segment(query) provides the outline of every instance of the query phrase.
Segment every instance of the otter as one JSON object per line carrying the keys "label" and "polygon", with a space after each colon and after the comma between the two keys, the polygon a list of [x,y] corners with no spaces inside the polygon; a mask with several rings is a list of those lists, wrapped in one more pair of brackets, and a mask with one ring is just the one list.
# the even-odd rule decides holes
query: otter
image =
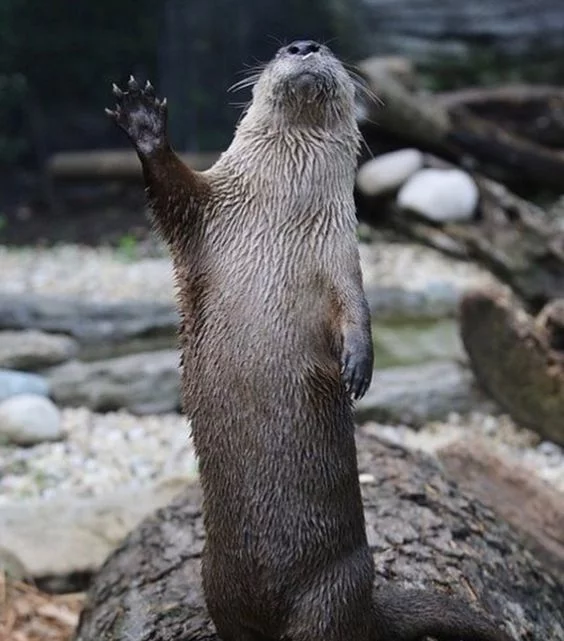
{"label": "otter", "polygon": [[352,404],[366,392],[372,378],[373,358],[369,309],[364,294],[356,235],[357,222],[353,194],[360,135],[354,115],[355,83],[343,65],[327,47],[312,41],[298,41],[281,48],[255,81],[252,100],[237,127],[231,145],[208,171],[192,172],[175,154],[167,138],[167,99],[159,100],[150,82],[143,87],[131,76],[126,92],[113,85],[117,106],[107,112],[126,133],[140,157],[152,221],[170,249],[177,285],[184,411],[190,418],[203,491],[206,541],[202,564],[203,589],[208,610],[221,638],[227,641],[415,641],[430,635],[440,641],[510,641],[508,636],[465,603],[425,591],[402,591],[389,586],[374,588],[374,563],[367,542],[358,473]]}

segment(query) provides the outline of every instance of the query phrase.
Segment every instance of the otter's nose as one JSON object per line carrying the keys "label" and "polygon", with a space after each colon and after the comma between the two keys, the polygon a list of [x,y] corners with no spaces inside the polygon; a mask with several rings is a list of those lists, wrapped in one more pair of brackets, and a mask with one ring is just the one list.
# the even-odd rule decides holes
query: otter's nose
{"label": "otter's nose", "polygon": [[287,50],[289,54],[296,55],[305,56],[311,53],[314,53],[319,51],[321,47],[317,42],[313,41],[296,41],[287,46]]}

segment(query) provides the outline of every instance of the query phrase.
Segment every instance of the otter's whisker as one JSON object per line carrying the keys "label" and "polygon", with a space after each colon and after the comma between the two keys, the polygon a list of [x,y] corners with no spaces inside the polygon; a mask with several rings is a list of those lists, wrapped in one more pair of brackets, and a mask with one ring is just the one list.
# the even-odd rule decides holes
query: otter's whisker
{"label": "otter's whisker", "polygon": [[260,74],[256,73],[244,78],[230,86],[227,91],[230,92],[238,91],[244,89],[248,87],[254,86],[260,77]]}

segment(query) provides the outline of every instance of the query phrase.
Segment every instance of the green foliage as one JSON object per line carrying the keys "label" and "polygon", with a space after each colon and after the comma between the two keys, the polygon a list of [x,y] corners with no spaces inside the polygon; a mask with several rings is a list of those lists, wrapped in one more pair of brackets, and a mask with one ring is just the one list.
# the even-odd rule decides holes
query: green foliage
{"label": "green foliage", "polygon": [[138,241],[136,237],[132,234],[125,234],[119,239],[118,244],[118,252],[122,259],[126,262],[130,262],[136,259],[138,249]]}

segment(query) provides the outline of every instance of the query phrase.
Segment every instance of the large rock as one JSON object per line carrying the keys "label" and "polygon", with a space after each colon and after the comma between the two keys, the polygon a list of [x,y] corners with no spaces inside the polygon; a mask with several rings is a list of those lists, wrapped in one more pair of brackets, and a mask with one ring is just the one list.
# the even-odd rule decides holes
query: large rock
{"label": "large rock", "polygon": [[356,420],[361,421],[373,420],[383,423],[401,424],[419,426],[429,421],[445,419],[451,413],[466,413],[477,410],[487,413],[496,413],[496,408],[492,402],[487,400],[477,387],[471,373],[467,368],[452,362],[440,362],[425,365],[391,368],[384,370],[375,370],[371,387],[366,396],[356,403]]}
{"label": "large rock", "polygon": [[473,216],[479,202],[479,191],[476,184],[469,174],[459,169],[444,169],[428,168],[417,172],[403,185],[397,196],[397,203],[402,209],[416,213],[434,222],[461,222],[470,220]]}
{"label": "large rock", "polygon": [[85,406],[96,411],[111,411],[122,408],[138,414],[159,413],[178,410],[180,402],[179,354],[177,350],[166,350],[138,354],[88,363],[75,361],[53,368],[47,373],[51,388],[52,396],[58,404],[65,406]]}
{"label": "large rock", "polygon": [[35,330],[25,330],[23,331],[0,331],[0,367],[11,369],[27,371],[36,371],[62,363],[76,356],[78,352],[78,343],[68,336],[51,334]]}
{"label": "large rock", "polygon": [[367,161],[358,170],[356,182],[359,191],[366,196],[372,197],[394,191],[400,187],[410,176],[423,167],[424,159],[423,153],[416,149],[402,149],[397,151],[386,153]]}
{"label": "large rock", "polygon": [[[149,487],[116,490],[113,494],[104,497],[80,498],[69,496],[58,499],[18,501],[0,506],[0,539],[5,552],[22,560],[32,577],[58,576],[92,572],[96,570],[119,542],[145,517],[169,502],[189,483],[190,479],[174,478]],[[3,555],[0,549],[0,560]]]}
{"label": "large rock", "polygon": [[48,396],[49,392],[49,386],[47,381],[44,377],[39,375],[4,369],[0,369],[0,401],[21,394],[30,394],[44,396]]}
{"label": "large rock", "polygon": [[145,349],[159,349],[173,346],[175,341],[178,316],[173,303],[161,303],[130,301],[115,303],[101,303],[72,298],[54,297],[35,295],[5,295],[0,295],[0,329],[20,330],[25,329],[35,329],[69,335],[79,341],[82,347],[81,356],[98,358]]}
{"label": "large rock", "polygon": [[48,441],[60,440],[63,436],[60,412],[50,399],[40,396],[23,394],[6,399],[0,403],[0,442],[7,442],[26,446]]}

